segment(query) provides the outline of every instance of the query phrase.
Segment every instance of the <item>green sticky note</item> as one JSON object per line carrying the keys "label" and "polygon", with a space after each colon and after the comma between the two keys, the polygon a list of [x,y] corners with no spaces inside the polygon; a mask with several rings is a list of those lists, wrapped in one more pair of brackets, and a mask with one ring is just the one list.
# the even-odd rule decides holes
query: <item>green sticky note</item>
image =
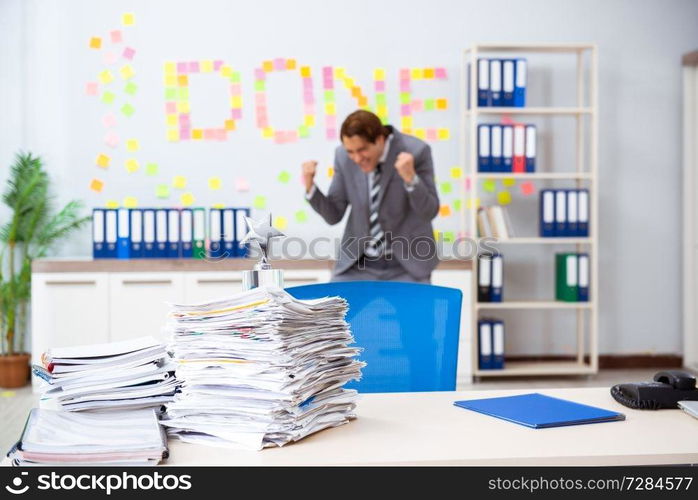
{"label": "green sticky note", "polygon": [[302,210],[296,212],[295,217],[296,221],[300,223],[304,223],[308,220],[308,216],[306,211]]}
{"label": "green sticky note", "polygon": [[456,199],[455,201],[454,199],[453,205],[454,211],[460,211],[462,206],[462,202],[460,199]]}
{"label": "green sticky note", "polygon": [[253,207],[259,209],[264,209],[266,208],[266,204],[267,202],[266,197],[259,195],[254,198],[253,203]]}
{"label": "green sticky note", "polygon": [[230,79],[231,83],[240,83],[241,79],[240,72],[232,72]]}
{"label": "green sticky note", "polygon": [[384,93],[377,93],[375,97],[376,105],[380,106],[382,105],[386,105],[387,103],[386,94]]}
{"label": "green sticky note", "polygon": [[138,88],[136,84],[132,82],[128,82],[124,88],[124,92],[131,95],[135,95],[137,92]]}
{"label": "green sticky note", "polygon": [[444,182],[440,184],[440,186],[441,192],[444,194],[448,194],[452,192],[452,186],[450,182]]}
{"label": "green sticky note", "polygon": [[428,111],[430,110],[434,110],[435,108],[435,103],[434,99],[425,99],[424,102],[424,110]]}
{"label": "green sticky note", "polygon": [[107,91],[102,94],[102,98],[101,99],[103,103],[107,104],[111,104],[113,103],[115,98],[115,94],[111,92]]}
{"label": "green sticky note", "polygon": [[382,118],[381,116],[381,122],[383,125],[387,125],[389,124],[389,120],[387,116],[383,116]]}
{"label": "green sticky note", "polygon": [[126,117],[130,117],[135,113],[135,109],[131,104],[127,103],[122,106],[121,111]]}
{"label": "green sticky note", "polygon": [[455,240],[455,235],[453,231],[447,231],[443,233],[443,238],[444,242],[451,243],[453,243]]}
{"label": "green sticky note", "polygon": [[326,102],[334,102],[335,100],[335,91],[333,90],[325,90],[324,93],[324,98]]}
{"label": "green sticky note", "polygon": [[515,185],[516,183],[516,179],[512,178],[505,178],[502,180],[502,184],[506,187],[511,187]]}
{"label": "green sticky note", "polygon": [[483,190],[492,193],[496,191],[496,182],[492,179],[485,179],[483,182]]}
{"label": "green sticky note", "polygon": [[299,137],[302,138],[306,138],[310,136],[309,129],[307,126],[303,125],[300,125],[298,129]]}
{"label": "green sticky note", "polygon": [[188,100],[189,98],[189,88],[187,87],[182,87],[178,89],[178,99],[181,100]]}
{"label": "green sticky note", "polygon": [[411,93],[407,92],[401,92],[400,95],[400,103],[403,104],[410,104],[411,102]]}
{"label": "green sticky note", "polygon": [[175,100],[177,97],[177,89],[175,88],[166,88],[165,91],[165,99],[168,100]]}
{"label": "green sticky note", "polygon": [[254,90],[257,91],[265,91],[265,81],[263,80],[256,80],[254,83]]}
{"label": "green sticky note", "polygon": [[166,184],[160,184],[156,186],[156,197],[159,198],[164,199],[169,198],[170,194],[170,189],[168,185]]}
{"label": "green sticky note", "polygon": [[145,171],[146,175],[150,176],[154,176],[158,174],[158,165],[155,163],[147,163],[145,167]]}
{"label": "green sticky note", "polygon": [[278,176],[278,181],[282,183],[288,183],[291,178],[291,174],[287,171],[282,171]]}

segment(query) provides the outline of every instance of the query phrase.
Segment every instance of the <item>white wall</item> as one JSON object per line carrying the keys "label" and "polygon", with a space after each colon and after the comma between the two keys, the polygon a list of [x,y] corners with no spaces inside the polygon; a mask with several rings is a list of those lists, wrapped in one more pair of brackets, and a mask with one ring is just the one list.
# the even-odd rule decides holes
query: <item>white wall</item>
{"label": "white wall", "polygon": [[[324,167],[331,164],[334,143],[323,138],[321,97],[322,65],[346,66],[372,98],[372,70],[386,67],[391,121],[398,121],[397,70],[402,67],[441,66],[448,69],[449,81],[414,84],[416,96],[444,95],[452,104],[448,112],[415,115],[423,124],[450,128],[454,139],[433,144],[438,176],[444,180],[458,159],[457,110],[460,51],[473,43],[490,41],[598,43],[600,68],[600,353],[680,353],[680,83],[680,55],[698,46],[698,3],[691,1],[586,0],[582,1],[456,1],[254,2],[151,0],[147,2],[113,1],[0,0],[0,101],[5,118],[1,120],[0,162],[7,166],[16,148],[25,147],[45,157],[61,202],[80,197],[90,206],[129,195],[137,196],[141,206],[168,203],[153,197],[153,184],[179,174],[187,176],[198,204],[225,203],[248,205],[256,194],[268,196],[272,212],[290,217],[287,233],[305,238],[339,234],[341,228],[328,229],[314,214],[306,225],[293,223],[293,212],[304,208],[297,177],[285,186],[273,180],[284,168],[295,175],[301,160],[316,157]],[[243,72],[244,117],[237,132],[223,143],[169,144],[164,137],[162,62],[195,59],[221,58]],[[100,54],[87,48],[89,38],[119,27],[122,12],[136,14],[136,26],[123,29],[137,54],[133,64],[139,89],[134,118],[119,121],[119,135],[141,140],[140,162],[157,161],[163,174],[160,181],[126,173],[120,163],[104,172],[94,166],[94,158],[102,149],[104,105],[84,94],[84,85],[105,67]],[[260,138],[254,124],[252,73],[262,60],[290,56],[312,67],[318,108],[312,138],[293,144],[276,145]],[[509,329],[508,352],[571,352],[566,321],[535,320]],[[280,78],[268,83],[271,119],[282,126],[295,124],[300,102],[298,81]],[[571,75],[565,68],[531,68],[531,98],[544,102],[562,100]],[[200,93],[191,97],[204,119],[218,120],[220,88],[203,81]],[[547,145],[546,165],[558,167],[570,154],[569,139]],[[87,231],[60,248],[61,255],[89,255],[89,237]],[[104,194],[96,195],[86,188],[92,176],[101,176],[107,183]],[[208,191],[205,180],[213,174],[222,177],[225,190],[220,194]],[[253,188],[247,194],[230,189],[234,177],[248,177]],[[339,92],[338,119],[351,110],[351,102]],[[434,223],[442,230],[457,228],[456,217]],[[550,295],[550,284],[541,281],[538,293]],[[122,147],[113,157],[122,162],[127,156]],[[529,272],[522,261],[519,277]],[[441,197],[449,203],[456,194]],[[31,43],[22,49],[22,37]]]}

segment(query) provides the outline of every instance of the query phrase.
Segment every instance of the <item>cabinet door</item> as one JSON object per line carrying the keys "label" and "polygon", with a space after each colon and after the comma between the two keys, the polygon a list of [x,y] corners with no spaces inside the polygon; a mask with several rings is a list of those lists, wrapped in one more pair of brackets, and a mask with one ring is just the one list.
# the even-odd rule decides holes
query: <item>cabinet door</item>
{"label": "cabinet door", "polygon": [[184,299],[184,280],[181,273],[113,273],[109,275],[110,305],[109,337],[111,341],[124,340],[149,335],[162,340],[167,340],[167,336],[162,333],[170,308],[167,303],[182,303]]}
{"label": "cabinet door", "polygon": [[50,348],[54,348],[96,343],[109,342],[108,326],[108,273],[34,273],[32,277],[31,322],[31,349],[33,362],[39,361],[41,354]]}

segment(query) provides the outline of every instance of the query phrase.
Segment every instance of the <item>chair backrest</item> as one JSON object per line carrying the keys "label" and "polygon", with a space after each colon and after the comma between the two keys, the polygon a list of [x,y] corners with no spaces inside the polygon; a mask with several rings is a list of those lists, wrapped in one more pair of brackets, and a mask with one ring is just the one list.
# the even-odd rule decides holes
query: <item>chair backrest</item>
{"label": "chair backrest", "polygon": [[334,282],[291,287],[285,289],[293,296],[300,299],[310,299],[328,296],[340,296],[347,300],[349,307],[346,319],[351,327],[357,346],[364,349],[359,358],[367,363],[360,381],[350,383],[345,387],[358,389],[361,393],[376,392],[455,391],[462,292],[458,289],[422,284],[380,281],[356,281],[352,282]]}

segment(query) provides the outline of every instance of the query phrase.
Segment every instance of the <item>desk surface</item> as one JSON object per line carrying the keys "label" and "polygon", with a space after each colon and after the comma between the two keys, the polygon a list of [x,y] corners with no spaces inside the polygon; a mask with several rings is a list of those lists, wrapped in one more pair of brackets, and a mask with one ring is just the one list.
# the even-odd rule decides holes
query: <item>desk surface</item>
{"label": "desk surface", "polygon": [[[607,388],[578,388],[570,389],[446,392],[430,393],[365,394],[358,402],[357,419],[341,427],[322,431],[296,443],[279,448],[265,449],[259,452],[245,452],[170,441],[170,458],[164,463],[168,465],[474,465],[629,465],[698,463],[698,421],[680,410],[643,411],[626,408],[613,400]],[[537,392],[625,413],[626,421],[543,429],[532,429],[453,406],[453,401],[518,394]]]}

